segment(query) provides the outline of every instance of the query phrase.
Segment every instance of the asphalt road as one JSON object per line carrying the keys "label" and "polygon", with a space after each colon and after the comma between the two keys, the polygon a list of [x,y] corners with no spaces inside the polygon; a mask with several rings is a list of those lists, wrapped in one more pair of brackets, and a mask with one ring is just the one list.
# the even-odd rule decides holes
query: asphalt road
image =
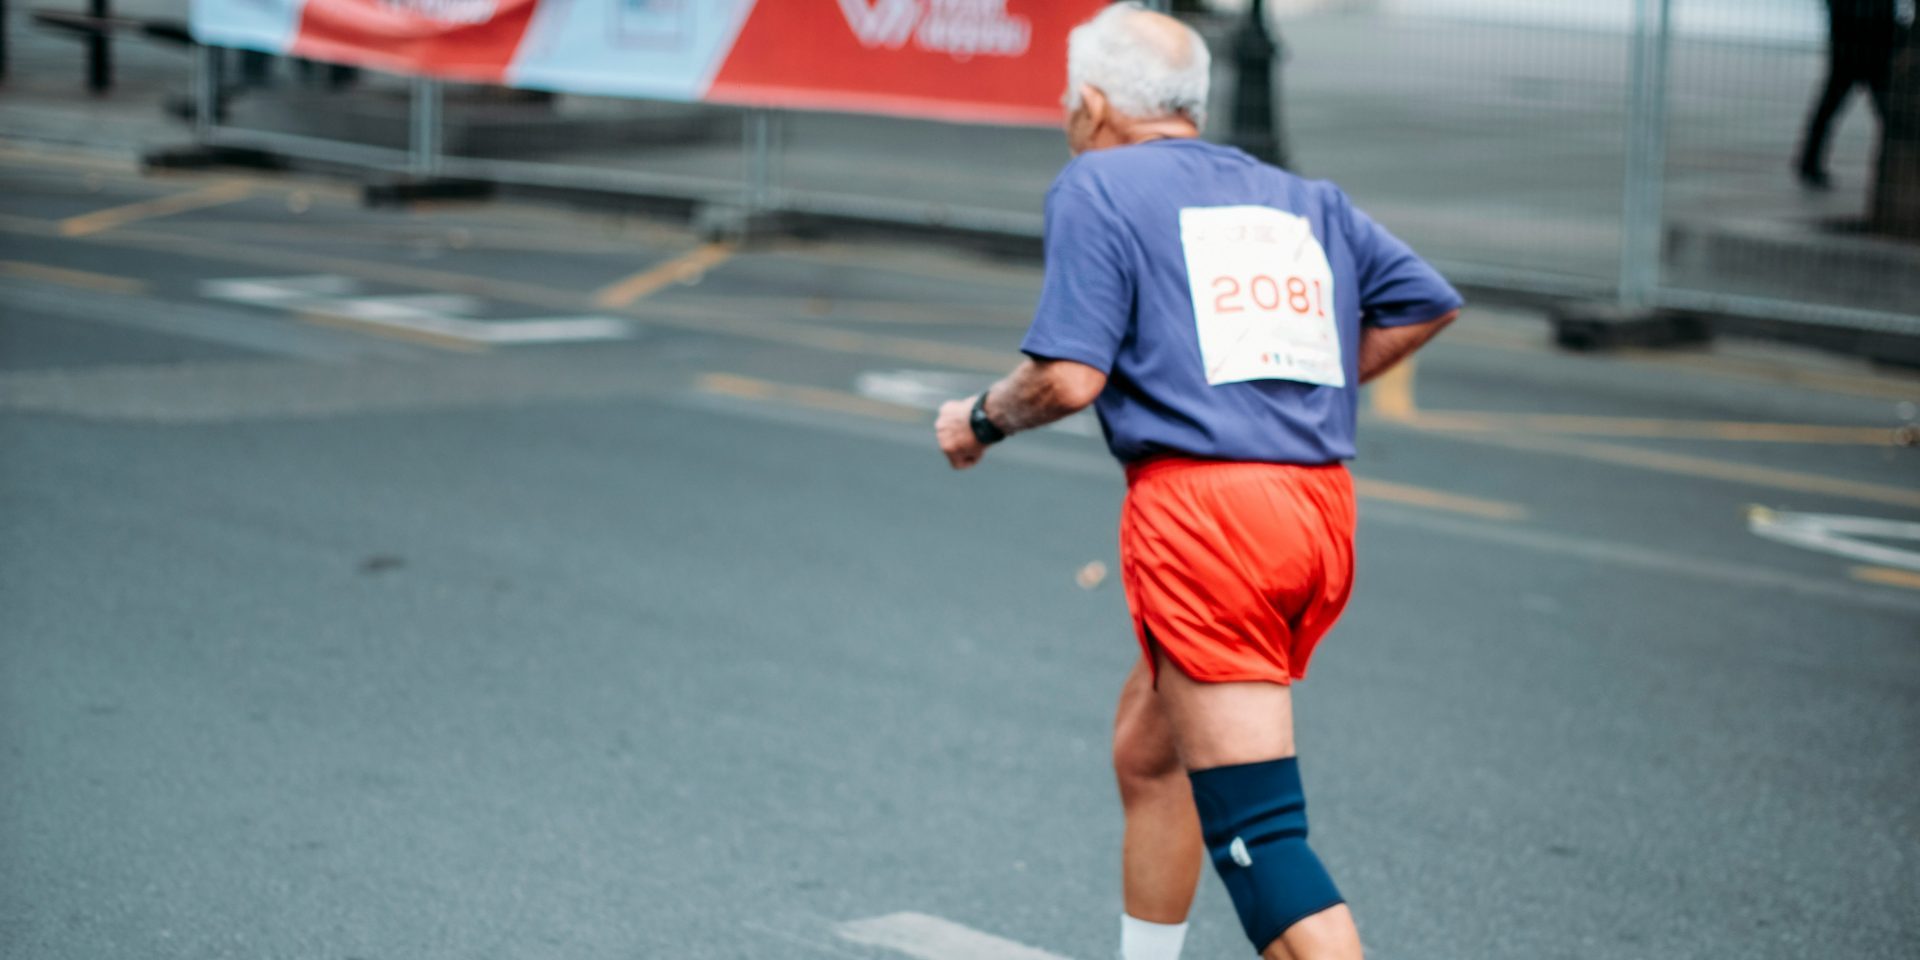
{"label": "asphalt road", "polygon": [[[501,205],[366,212],[334,185],[218,176],[143,179],[114,162],[0,149],[0,955],[25,960],[200,958],[1107,957],[1116,930],[1118,809],[1105,763],[1112,695],[1135,654],[1112,568],[1121,480],[1082,421],[1007,444],[973,474],[953,476],[931,446],[926,403],[982,384],[1011,364],[1038,270],[932,248],[795,242],[742,251],[712,248],[662,225]],[[1537,317],[1483,307],[1373,396],[1363,430],[1360,590],[1298,696],[1317,844],[1353,901],[1375,958],[1908,958],[1920,950],[1920,558],[1920,450],[1893,443],[1920,398],[1920,378],[1812,355],[1736,344],[1682,354],[1583,357],[1552,352]],[[1245,955],[1229,906],[1209,876],[1187,956]]]}

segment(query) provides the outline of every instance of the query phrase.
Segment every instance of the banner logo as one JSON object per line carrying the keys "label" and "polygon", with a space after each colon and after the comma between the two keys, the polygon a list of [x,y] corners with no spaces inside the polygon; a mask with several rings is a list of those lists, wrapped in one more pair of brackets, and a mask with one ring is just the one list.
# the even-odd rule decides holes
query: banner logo
{"label": "banner logo", "polygon": [[868,0],[839,0],[839,4],[849,24],[864,47],[875,48],[899,49],[910,37],[921,16],[918,0],[876,0],[871,6]]}
{"label": "banner logo", "polygon": [[445,23],[464,24],[483,24],[493,19],[497,11],[497,0],[383,0],[384,6],[398,13]]}
{"label": "banner logo", "polygon": [[1010,14],[1006,11],[1007,0],[839,0],[839,6],[857,38],[865,47],[899,50],[911,39],[918,48],[964,60],[976,56],[1020,57],[1026,54],[1031,44],[1032,24],[1027,18]]}

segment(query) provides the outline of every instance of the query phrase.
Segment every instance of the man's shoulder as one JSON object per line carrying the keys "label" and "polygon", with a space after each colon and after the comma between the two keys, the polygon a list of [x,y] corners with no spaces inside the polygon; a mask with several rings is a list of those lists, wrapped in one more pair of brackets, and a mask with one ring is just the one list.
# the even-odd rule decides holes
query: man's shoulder
{"label": "man's shoulder", "polygon": [[1090,151],[1075,157],[1061,171],[1058,181],[1081,181],[1138,174],[1148,175],[1183,166],[1209,165],[1224,166],[1258,162],[1237,149],[1193,138],[1178,138]]}
{"label": "man's shoulder", "polygon": [[[1349,202],[1341,188],[1331,180],[1306,178],[1277,166],[1264,163],[1238,149],[1201,140],[1184,140],[1174,143],[1160,142],[1092,151],[1076,157],[1063,167],[1052,184],[1051,191],[1088,194],[1107,199],[1117,192],[1149,187],[1156,196],[1178,195],[1195,188],[1201,193],[1208,193],[1209,179],[1233,184],[1232,189],[1252,189],[1254,194],[1306,198],[1318,205],[1343,206]],[[1258,202],[1258,196],[1249,195],[1244,202]]]}
{"label": "man's shoulder", "polygon": [[1257,160],[1239,150],[1202,141],[1189,141],[1176,145],[1158,143],[1089,152],[1073,159],[1059,173],[1046,195],[1045,210],[1050,222],[1072,218],[1083,223],[1095,220],[1114,226],[1125,224],[1165,230],[1165,218],[1174,210],[1236,206],[1268,206],[1308,219],[1328,236],[1343,236],[1350,231],[1355,211],[1352,201],[1336,182],[1309,178]]}

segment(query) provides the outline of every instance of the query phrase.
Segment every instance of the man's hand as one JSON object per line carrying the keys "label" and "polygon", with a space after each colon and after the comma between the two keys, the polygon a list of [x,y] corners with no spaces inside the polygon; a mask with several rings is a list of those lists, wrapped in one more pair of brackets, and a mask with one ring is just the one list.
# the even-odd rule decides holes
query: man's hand
{"label": "man's hand", "polygon": [[971,425],[971,414],[974,398],[947,401],[940,409],[935,426],[937,442],[954,470],[962,470],[972,467],[982,459],[987,448],[975,438]]}
{"label": "man's hand", "polygon": [[[1105,372],[1077,362],[1062,360],[1037,360],[1030,358],[988,391],[990,421],[1000,431],[1009,435],[1030,430],[1061,419],[1091,405],[1104,389],[1107,379]],[[941,407],[936,423],[936,437],[954,470],[964,470],[978,463],[987,450],[976,438],[972,429],[972,409],[977,396],[948,402]]]}

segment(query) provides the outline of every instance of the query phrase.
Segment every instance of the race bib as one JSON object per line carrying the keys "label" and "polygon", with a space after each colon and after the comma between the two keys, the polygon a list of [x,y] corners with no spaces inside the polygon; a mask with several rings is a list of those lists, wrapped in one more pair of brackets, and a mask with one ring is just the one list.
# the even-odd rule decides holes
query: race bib
{"label": "race bib", "polygon": [[1335,284],[1328,258],[1306,219],[1266,206],[1183,208],[1179,218],[1203,363],[1210,386],[1270,378],[1337,387],[1346,385],[1334,300]]}

